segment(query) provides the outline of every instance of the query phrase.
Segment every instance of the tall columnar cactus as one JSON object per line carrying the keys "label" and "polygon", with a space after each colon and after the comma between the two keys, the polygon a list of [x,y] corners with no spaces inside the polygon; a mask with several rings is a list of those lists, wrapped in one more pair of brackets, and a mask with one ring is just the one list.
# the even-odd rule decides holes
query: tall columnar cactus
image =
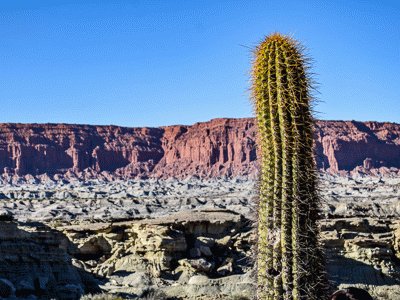
{"label": "tall columnar cactus", "polygon": [[259,146],[261,153],[261,165],[258,219],[258,255],[257,259],[258,275],[258,298],[270,300],[285,299],[302,300],[325,299],[326,284],[322,251],[319,245],[317,224],[319,204],[315,163],[313,159],[313,119],[310,108],[311,96],[311,80],[307,73],[307,60],[302,53],[302,47],[292,38],[278,34],[271,34],[256,48],[252,73],[253,85],[252,89],[259,136]]}

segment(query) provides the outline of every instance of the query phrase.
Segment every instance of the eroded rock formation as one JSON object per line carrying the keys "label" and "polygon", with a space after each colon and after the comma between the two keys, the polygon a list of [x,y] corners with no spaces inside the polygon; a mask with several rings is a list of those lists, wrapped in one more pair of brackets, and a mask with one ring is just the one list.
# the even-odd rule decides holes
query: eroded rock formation
{"label": "eroded rock formation", "polygon": [[75,266],[74,262],[69,254],[75,246],[61,233],[41,223],[29,223],[13,222],[13,220],[4,221],[0,219],[0,299],[7,299],[17,297],[20,299],[29,299],[38,297],[41,299],[79,299],[81,295],[90,292],[97,292],[100,290],[93,276]]}
{"label": "eroded rock formation", "polygon": [[[170,126],[158,128],[132,128],[113,126],[70,125],[62,124],[0,124],[0,172],[6,177],[31,175],[35,176],[45,174],[52,176],[59,174],[69,177],[82,176],[109,178],[117,176],[132,178],[137,177],[183,177],[194,175],[205,177],[246,175],[255,176],[257,167],[256,129],[253,119],[215,119],[208,122],[198,123],[191,126]],[[315,131],[316,149],[316,159],[319,168],[335,173],[362,172],[373,174],[398,174],[400,166],[400,124],[389,123],[343,121],[318,121]]]}
{"label": "eroded rock formation", "polygon": [[[57,230],[38,224],[25,224],[1,221],[0,246],[0,281],[3,297],[16,296],[20,299],[34,295],[41,299],[51,296],[61,299],[79,299],[80,295],[99,287],[106,293],[124,295],[130,299],[146,299],[150,291],[157,291],[160,296],[149,299],[230,299],[234,296],[240,299],[253,299],[255,286],[254,255],[252,247],[255,243],[256,234],[253,222],[242,215],[228,210],[209,210],[205,211],[183,211],[155,219],[149,219],[96,223],[85,222],[73,225],[52,224]],[[388,218],[353,217],[349,218],[332,218],[321,221],[322,241],[326,250],[328,271],[333,289],[355,286],[367,289],[378,299],[399,299],[400,266],[396,257],[399,253],[397,240],[392,239],[400,229],[398,221]]]}
{"label": "eroded rock formation", "polygon": [[[253,299],[255,274],[253,267],[255,232],[256,181],[242,178],[202,179],[191,177],[183,180],[173,179],[124,180],[108,182],[96,180],[84,181],[8,184],[1,184],[0,203],[0,297],[14,299],[14,295],[21,299],[50,299],[79,299],[79,295],[98,287],[102,292],[116,295],[105,299],[118,299],[117,295],[131,299],[228,299]],[[322,239],[328,259],[328,271],[333,289],[355,286],[366,289],[377,299],[400,299],[400,203],[400,178],[363,176],[349,177],[320,174],[320,189],[323,202],[321,223]],[[86,296],[84,299],[104,299]]]}

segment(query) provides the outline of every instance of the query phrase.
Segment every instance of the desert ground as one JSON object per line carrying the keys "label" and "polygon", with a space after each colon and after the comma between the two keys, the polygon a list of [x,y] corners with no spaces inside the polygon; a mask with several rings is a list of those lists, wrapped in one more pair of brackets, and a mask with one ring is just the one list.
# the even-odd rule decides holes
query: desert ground
{"label": "desert ground", "polygon": [[[86,299],[94,298],[86,294],[104,293],[111,299],[118,296],[129,299],[252,299],[255,293],[254,250],[256,239],[256,225],[257,181],[244,177],[203,179],[193,176],[186,179],[134,179],[109,182],[97,179],[84,181],[61,179],[2,181],[0,192],[0,296],[7,299],[79,299],[83,294]],[[333,289],[349,286],[366,288],[377,299],[400,299],[400,178],[395,176],[340,176],[320,173],[320,191],[322,202],[321,222],[321,240],[326,252],[328,274]]]}

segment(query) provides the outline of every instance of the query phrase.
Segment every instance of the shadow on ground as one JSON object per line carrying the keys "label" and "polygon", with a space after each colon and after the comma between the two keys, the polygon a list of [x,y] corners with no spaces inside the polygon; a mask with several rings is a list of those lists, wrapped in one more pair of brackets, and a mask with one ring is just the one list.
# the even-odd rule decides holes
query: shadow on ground
{"label": "shadow on ground", "polygon": [[18,297],[24,299],[30,298],[72,300],[79,299],[82,294],[99,292],[98,282],[92,275],[81,268],[74,261],[68,253],[73,253],[75,247],[64,234],[38,222],[25,223],[10,221],[0,221],[0,298]]}

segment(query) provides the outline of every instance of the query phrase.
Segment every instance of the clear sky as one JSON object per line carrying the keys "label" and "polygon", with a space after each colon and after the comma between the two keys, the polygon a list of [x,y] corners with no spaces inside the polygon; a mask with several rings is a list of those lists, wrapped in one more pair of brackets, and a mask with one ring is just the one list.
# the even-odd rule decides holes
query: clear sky
{"label": "clear sky", "polygon": [[0,122],[53,122],[124,125],[129,126],[154,126],[174,124],[189,124],[218,117],[247,117],[252,115],[249,93],[252,49],[266,35],[276,31],[293,36],[304,44],[314,61],[315,78],[319,83],[318,117],[322,119],[372,120],[400,122],[400,0],[341,1],[227,0],[161,0],[157,1],[123,0],[26,0],[0,0]]}

